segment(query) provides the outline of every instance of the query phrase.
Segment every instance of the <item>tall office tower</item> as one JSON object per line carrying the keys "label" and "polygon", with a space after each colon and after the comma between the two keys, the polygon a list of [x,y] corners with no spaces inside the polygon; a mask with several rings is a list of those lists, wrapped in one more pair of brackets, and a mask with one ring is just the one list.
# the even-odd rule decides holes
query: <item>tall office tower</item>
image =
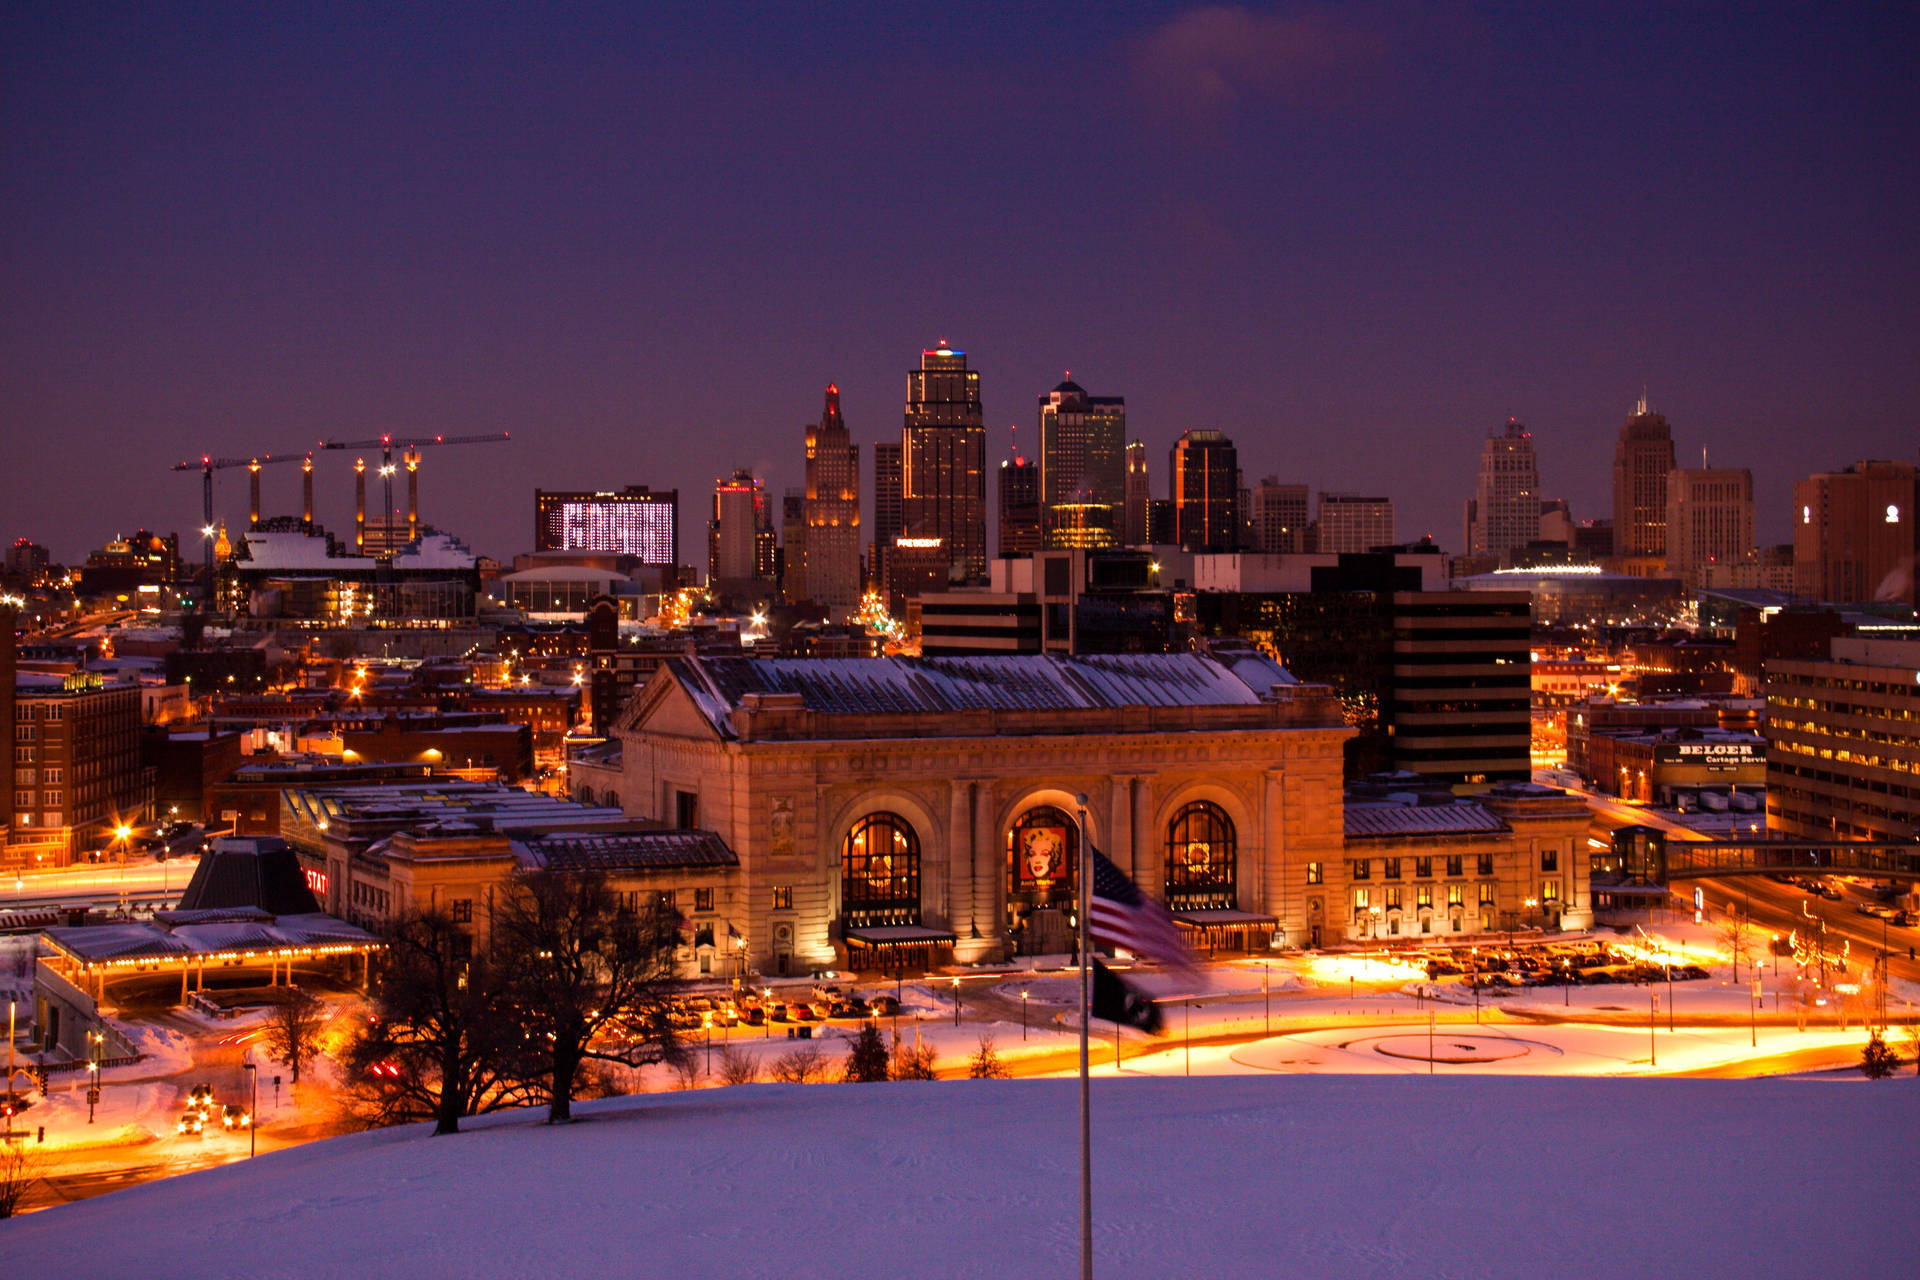
{"label": "tall office tower", "polygon": [[782,500],[782,547],[780,584],[782,599],[789,604],[799,604],[809,599],[806,559],[807,536],[806,493],[805,488],[789,488],[784,492]]}
{"label": "tall office tower", "polygon": [[1482,790],[1501,781],[1528,781],[1531,776],[1530,737],[1530,681],[1531,597],[1528,592],[1395,592],[1392,597],[1391,669],[1381,693],[1381,721],[1388,729],[1393,768],[1438,777],[1460,790]]}
{"label": "tall office tower", "polygon": [[1666,554],[1667,481],[1675,461],[1670,425],[1662,415],[1650,412],[1644,394],[1632,414],[1625,420],[1616,442],[1613,472],[1614,555],[1621,559],[1665,560]]}
{"label": "tall office tower", "polygon": [[1237,548],[1239,530],[1237,453],[1230,439],[1217,429],[1191,429],[1183,433],[1170,452],[1170,465],[1175,541],[1185,549],[1198,552],[1231,552]]}
{"label": "tall office tower", "polygon": [[1492,429],[1483,443],[1467,552],[1476,556],[1503,556],[1540,538],[1540,509],[1538,465],[1530,431],[1511,417],[1504,426]]}
{"label": "tall office tower", "polygon": [[619,491],[535,491],[534,551],[583,550],[637,556],[644,564],[674,566],[677,561],[677,490],[651,490],[645,486],[629,486]]}
{"label": "tall office tower", "polygon": [[856,606],[861,598],[861,535],[858,452],[842,419],[837,385],[828,384],[821,420],[807,429],[805,579],[813,601],[826,606]]}
{"label": "tall office tower", "polygon": [[709,578],[716,588],[745,588],[762,578],[762,530],[766,525],[764,487],[748,470],[741,469],[724,479],[716,480],[713,501],[713,517],[709,525]]}
{"label": "tall office tower", "polygon": [[1861,461],[1841,472],[1815,475],[1796,483],[1794,490],[1794,580],[1795,594],[1831,602],[1899,601],[1916,604],[1916,575],[1920,573],[1920,524],[1915,517],[1920,505],[1920,469],[1909,461]]}
{"label": "tall office tower", "polygon": [[904,516],[902,444],[890,442],[876,442],[873,447],[874,471],[874,506],[873,539],[869,556],[869,577],[874,585],[883,587],[887,582],[885,560],[894,539],[902,533]]}
{"label": "tall office tower", "polygon": [[12,826],[17,811],[22,819],[30,821],[16,794],[16,769],[15,754],[18,692],[16,684],[18,608],[11,597],[0,596],[0,856],[6,855]]}
{"label": "tall office tower", "polygon": [[920,368],[910,372],[902,438],[903,533],[914,538],[940,538],[949,560],[952,583],[984,583],[987,575],[985,440],[978,373],[967,368],[965,352],[943,346],[922,352]]}
{"label": "tall office tower", "polygon": [[1250,492],[1252,537],[1248,549],[1269,554],[1299,553],[1306,549],[1306,530],[1309,519],[1309,487],[1304,484],[1283,484],[1273,475],[1260,481]]}
{"label": "tall office tower", "polygon": [[1362,553],[1394,544],[1394,518],[1392,501],[1388,498],[1324,492],[1319,495],[1315,549],[1321,553]]}
{"label": "tall office tower", "polygon": [[1123,545],[1135,547],[1149,545],[1151,497],[1146,446],[1137,438],[1126,446],[1125,455],[1126,470],[1121,532]]}
{"label": "tall office tower", "polygon": [[1150,500],[1148,507],[1148,544],[1155,546],[1173,545],[1176,541],[1176,525],[1174,516],[1175,506],[1171,498],[1155,498]]}
{"label": "tall office tower", "polygon": [[1754,532],[1753,482],[1749,469],[1720,468],[1716,469],[1676,469],[1669,474],[1667,486],[1667,573],[1682,579],[1690,590],[1710,586],[1735,586],[1731,570],[1757,562]]}
{"label": "tall office tower", "polygon": [[1124,504],[1126,488],[1125,453],[1125,405],[1123,397],[1092,397],[1069,378],[1038,399],[1040,480],[1047,528],[1058,524],[1057,509],[1065,505],[1099,504],[1118,509]]}
{"label": "tall office tower", "polygon": [[999,556],[1027,556],[1040,549],[1043,541],[1041,492],[1038,465],[1020,455],[1016,444],[1009,458],[999,464],[998,498],[999,508]]}

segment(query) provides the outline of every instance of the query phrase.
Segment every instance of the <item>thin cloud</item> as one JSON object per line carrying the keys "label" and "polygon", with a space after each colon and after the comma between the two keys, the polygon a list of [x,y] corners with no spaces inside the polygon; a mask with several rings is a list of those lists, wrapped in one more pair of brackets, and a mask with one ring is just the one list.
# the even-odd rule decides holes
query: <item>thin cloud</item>
{"label": "thin cloud", "polygon": [[1145,108],[1162,123],[1205,128],[1229,123],[1247,109],[1271,103],[1303,108],[1339,108],[1355,101],[1387,58],[1387,41],[1356,19],[1356,10],[1311,9],[1288,12],[1259,12],[1236,6],[1206,6],[1178,14],[1140,40],[1134,48],[1133,75]]}

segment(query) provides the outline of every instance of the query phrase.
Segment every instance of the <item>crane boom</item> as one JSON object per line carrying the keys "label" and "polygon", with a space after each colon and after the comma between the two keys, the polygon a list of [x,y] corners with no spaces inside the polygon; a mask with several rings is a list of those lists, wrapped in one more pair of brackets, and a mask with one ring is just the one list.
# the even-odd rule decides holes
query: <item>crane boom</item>
{"label": "crane boom", "polygon": [[505,442],[510,440],[510,432],[449,436],[444,435],[401,437],[386,435],[374,439],[343,441],[328,440],[319,444],[321,449],[382,448],[388,450],[396,448],[408,449],[432,446]]}
{"label": "crane boom", "polygon": [[[380,473],[383,483],[383,543],[391,544],[393,538],[394,512],[393,500],[394,452],[396,448],[403,450],[407,469],[408,499],[407,539],[410,543],[418,532],[418,502],[417,497],[419,450],[425,447],[508,442],[511,434],[504,432],[460,435],[402,436],[384,435],[376,439],[347,441],[325,440],[318,447],[325,450],[381,448],[382,454]],[[357,544],[364,548],[364,505],[357,503]]]}

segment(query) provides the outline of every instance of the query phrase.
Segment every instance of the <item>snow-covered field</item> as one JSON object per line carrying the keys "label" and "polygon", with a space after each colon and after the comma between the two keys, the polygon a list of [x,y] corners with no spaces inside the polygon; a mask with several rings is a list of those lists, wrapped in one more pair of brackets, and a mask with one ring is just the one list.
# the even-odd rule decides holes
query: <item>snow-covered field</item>
{"label": "snow-covered field", "polygon": [[[1800,1079],[1740,1081],[1258,1075],[1235,1077],[1103,1080],[1095,1085],[1096,1274],[1105,1277],[1295,1276],[1300,1277],[1879,1277],[1909,1273],[1920,1254],[1919,1082]],[[434,1138],[419,1126],[338,1138],[0,1223],[0,1254],[15,1275],[274,1278],[638,1276],[1019,1278],[1076,1274],[1075,1084],[1067,1080],[920,1084],[747,1086],[585,1103],[583,1123],[552,1129],[523,1114],[489,1118],[461,1136]]]}

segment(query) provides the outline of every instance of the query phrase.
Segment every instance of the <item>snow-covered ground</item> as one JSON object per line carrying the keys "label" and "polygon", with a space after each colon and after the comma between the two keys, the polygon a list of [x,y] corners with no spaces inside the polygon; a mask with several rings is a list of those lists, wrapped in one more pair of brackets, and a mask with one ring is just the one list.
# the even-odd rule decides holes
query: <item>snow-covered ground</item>
{"label": "snow-covered ground", "polygon": [[[1094,1090],[1096,1275],[1149,1278],[1278,1275],[1360,1277],[1878,1277],[1906,1273],[1920,1253],[1919,1168],[1920,1084],[1899,1080],[1648,1081],[1266,1075],[1185,1080],[1100,1080]],[[583,1122],[554,1129],[520,1113],[477,1122],[463,1135],[434,1138],[421,1126],[337,1138],[0,1223],[0,1248],[13,1274],[166,1277],[511,1277],[600,1275],[766,1277],[1030,1277],[1074,1274],[1077,1242],[1075,1085],[1067,1080],[874,1085],[752,1086],[585,1103]]]}

